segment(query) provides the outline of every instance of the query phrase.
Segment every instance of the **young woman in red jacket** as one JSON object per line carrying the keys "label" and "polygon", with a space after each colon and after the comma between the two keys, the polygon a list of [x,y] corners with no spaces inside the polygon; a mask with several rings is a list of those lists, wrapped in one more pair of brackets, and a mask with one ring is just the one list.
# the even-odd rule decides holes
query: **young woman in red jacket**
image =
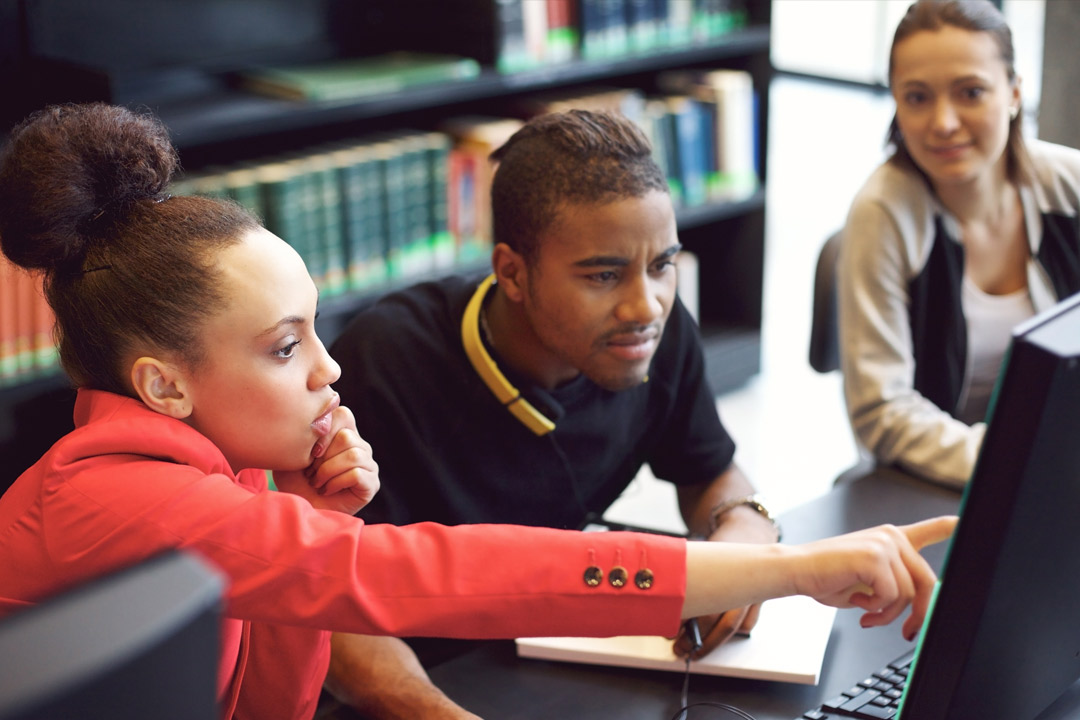
{"label": "young woman in red jacket", "polygon": [[[352,515],[378,491],[377,464],[331,386],[340,373],[313,330],[319,296],[300,256],[237,204],[203,197],[171,197],[166,192],[178,158],[160,123],[122,108],[95,104],[47,108],[17,127],[0,157],[0,240],[5,256],[24,269],[44,270],[63,366],[78,388],[74,431],[59,441],[0,498],[0,614],[12,613],[68,586],[172,548],[192,550],[222,570],[229,580],[219,683],[224,718],[305,718],[313,715],[329,657],[329,632],[486,638],[544,635],[674,634],[682,619],[799,592],[830,604],[863,608],[865,625],[885,625],[913,606],[902,631],[913,637],[925,615],[935,577],[917,548],[947,538],[956,519],[942,518],[903,528],[884,527],[801,546],[708,543],[626,533],[585,533],[505,526],[368,526]],[[614,567],[626,568],[627,583],[606,580]],[[270,469],[279,492],[269,492],[265,470]]]}

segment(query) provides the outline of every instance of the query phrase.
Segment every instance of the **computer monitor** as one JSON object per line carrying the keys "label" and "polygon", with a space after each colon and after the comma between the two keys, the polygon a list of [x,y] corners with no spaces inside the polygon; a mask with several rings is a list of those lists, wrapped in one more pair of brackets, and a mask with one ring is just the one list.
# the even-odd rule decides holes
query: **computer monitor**
{"label": "computer monitor", "polygon": [[55,720],[62,717],[90,720],[144,720],[148,718],[178,720],[218,720],[216,689],[220,649],[221,600],[224,584],[221,577],[188,553],[170,552],[56,596],[0,621],[0,720]]}
{"label": "computer monitor", "polygon": [[994,398],[980,456],[962,500],[961,519],[949,547],[931,614],[924,628],[899,715],[902,720],[1031,719],[1040,714],[1080,677],[1080,295],[1076,295],[1017,327]]}

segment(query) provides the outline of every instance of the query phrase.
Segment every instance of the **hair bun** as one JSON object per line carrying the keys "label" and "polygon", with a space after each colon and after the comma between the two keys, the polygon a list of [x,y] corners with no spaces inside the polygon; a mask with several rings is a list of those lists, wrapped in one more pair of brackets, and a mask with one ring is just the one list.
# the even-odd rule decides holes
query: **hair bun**
{"label": "hair bun", "polygon": [[179,163],[165,127],[152,116],[101,103],[51,106],[30,116],[14,130],[0,157],[0,242],[7,257],[23,267],[56,270],[67,266],[80,265],[88,250],[135,202],[162,194]]}

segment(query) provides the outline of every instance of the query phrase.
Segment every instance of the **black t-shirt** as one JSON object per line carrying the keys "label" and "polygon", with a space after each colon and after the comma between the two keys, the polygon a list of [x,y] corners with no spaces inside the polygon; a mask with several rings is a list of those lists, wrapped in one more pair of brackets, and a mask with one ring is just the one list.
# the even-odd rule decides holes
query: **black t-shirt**
{"label": "black t-shirt", "polygon": [[656,476],[680,485],[711,481],[731,464],[735,445],[721,424],[706,378],[697,327],[681,303],[676,301],[644,384],[618,392],[607,391],[582,376],[546,394],[501,366],[501,370],[534,406],[556,421],[556,429],[539,437],[511,415],[479,377],[465,354],[461,333],[463,311],[482,278],[451,277],[387,295],[355,317],[330,350],[343,372],[335,387],[355,415],[360,435],[371,443],[383,486],[371,504],[359,513],[366,521],[402,524],[429,520],[449,524],[493,522],[576,529],[589,511],[603,513],[647,462]]}

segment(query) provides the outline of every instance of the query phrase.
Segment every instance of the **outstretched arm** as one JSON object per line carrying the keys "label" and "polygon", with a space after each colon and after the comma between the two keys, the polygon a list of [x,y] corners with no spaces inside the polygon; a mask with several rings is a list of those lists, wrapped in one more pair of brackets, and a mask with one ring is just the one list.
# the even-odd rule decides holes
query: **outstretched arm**
{"label": "outstretched arm", "polygon": [[801,594],[835,607],[857,607],[865,610],[861,623],[865,628],[890,624],[910,603],[912,611],[903,628],[904,636],[910,640],[916,635],[925,617],[936,580],[936,575],[919,552],[920,548],[949,538],[958,519],[949,515],[901,527],[887,525],[796,546],[690,542],[687,551],[687,591],[682,614],[686,618],[700,616],[727,607],[747,606],[771,598]]}

